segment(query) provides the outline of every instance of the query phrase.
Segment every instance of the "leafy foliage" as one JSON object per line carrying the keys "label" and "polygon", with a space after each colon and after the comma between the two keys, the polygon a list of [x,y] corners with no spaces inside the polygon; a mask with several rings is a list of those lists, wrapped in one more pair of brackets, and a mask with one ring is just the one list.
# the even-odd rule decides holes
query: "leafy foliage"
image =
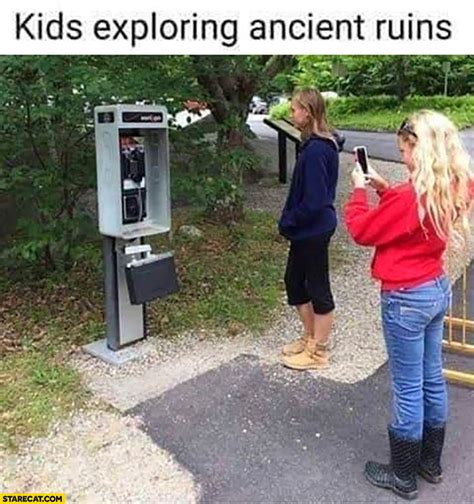
{"label": "leafy foliage", "polygon": [[[420,109],[432,109],[443,113],[450,117],[459,128],[474,125],[474,97],[469,96],[461,97],[451,97],[437,96],[433,97],[415,96],[406,99],[401,105],[395,96],[376,96],[372,97],[343,97],[329,102],[328,113],[331,124],[337,128],[348,128],[372,130],[396,130],[406,116]],[[274,118],[283,118],[289,116],[289,106],[286,102],[271,108],[270,114]]]}
{"label": "leafy foliage", "polygon": [[[80,259],[81,244],[89,241],[95,228],[91,221],[91,209],[81,204],[87,193],[95,190],[95,153],[93,129],[93,109],[97,104],[118,102],[139,103],[163,102],[171,113],[180,111],[188,98],[208,100],[217,125],[217,141],[199,154],[199,145],[193,142],[194,156],[201,158],[206,176],[221,176],[226,180],[208,185],[209,192],[216,195],[211,206],[230,203],[232,219],[238,214],[239,191],[234,191],[233,184],[241,185],[243,170],[250,165],[248,155],[232,151],[233,147],[242,147],[247,128],[245,122],[250,98],[265,78],[276,75],[285,57],[199,57],[174,56],[154,57],[38,56],[12,57],[0,57],[0,190],[14,196],[19,213],[17,232],[1,258],[13,265],[19,261],[38,265],[50,270],[56,268],[70,270]],[[206,154],[212,150],[212,163],[206,163]],[[220,167],[212,174],[212,165]]]}
{"label": "leafy foliage", "polygon": [[[448,86],[448,95],[455,96],[470,94],[474,93],[474,59],[470,56],[298,56],[297,65],[291,79],[293,85],[314,86],[323,91],[330,90],[334,91],[338,90],[345,96],[361,96],[394,95],[401,101],[412,95],[430,96],[443,94],[444,88],[444,76],[443,63],[449,62],[450,66]],[[344,65],[346,69],[345,76],[336,76],[333,70],[333,66],[336,62]]]}

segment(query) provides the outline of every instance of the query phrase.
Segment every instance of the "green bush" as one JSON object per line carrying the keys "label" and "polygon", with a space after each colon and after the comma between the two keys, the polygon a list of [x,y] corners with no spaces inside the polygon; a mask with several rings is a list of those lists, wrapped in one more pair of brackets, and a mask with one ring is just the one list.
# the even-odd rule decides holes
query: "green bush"
{"label": "green bush", "polygon": [[390,109],[394,110],[399,108],[399,102],[395,96],[390,96],[380,95],[382,96],[368,97],[342,97],[332,101],[329,106],[330,113],[335,116],[340,116],[344,114],[350,114],[367,112],[372,111],[380,111]]}
{"label": "green bush", "polygon": [[198,194],[199,203],[205,210],[206,214],[217,219],[219,221],[225,223],[235,222],[241,219],[243,212],[243,193],[242,188],[229,178],[225,176],[209,177],[204,179],[199,187]]}
{"label": "green bush", "polygon": [[179,205],[188,204],[199,207],[204,210],[207,215],[224,223],[230,223],[234,222],[243,216],[243,195],[242,186],[246,177],[253,176],[257,173],[260,167],[261,160],[254,152],[244,147],[238,147],[228,148],[218,151],[215,143],[215,139],[211,140],[200,128],[192,128],[172,132],[172,166],[171,189],[172,201]]}
{"label": "green bush", "polygon": [[[474,125],[474,96],[451,97],[437,96],[428,97],[418,96],[409,97],[401,105],[395,96],[383,96],[369,97],[342,97],[331,101],[328,105],[328,114],[330,122],[334,127],[339,128],[370,130],[395,130],[405,117],[421,109],[432,109],[445,114],[460,128]],[[280,119],[289,116],[289,104],[280,104],[270,109],[270,117]]]}
{"label": "green bush", "polygon": [[288,118],[290,114],[290,105],[289,101],[284,103],[280,103],[275,105],[271,107],[269,113],[271,118],[274,119],[279,119]]}

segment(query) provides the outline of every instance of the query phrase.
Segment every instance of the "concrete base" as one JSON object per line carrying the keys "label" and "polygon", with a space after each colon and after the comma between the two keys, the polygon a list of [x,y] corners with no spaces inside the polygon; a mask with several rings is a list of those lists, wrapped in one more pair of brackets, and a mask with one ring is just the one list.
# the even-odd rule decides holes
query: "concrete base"
{"label": "concrete base", "polygon": [[108,363],[115,366],[120,366],[142,357],[149,353],[152,348],[151,344],[143,341],[116,351],[109,349],[106,344],[106,340],[105,338],[83,346],[83,351]]}

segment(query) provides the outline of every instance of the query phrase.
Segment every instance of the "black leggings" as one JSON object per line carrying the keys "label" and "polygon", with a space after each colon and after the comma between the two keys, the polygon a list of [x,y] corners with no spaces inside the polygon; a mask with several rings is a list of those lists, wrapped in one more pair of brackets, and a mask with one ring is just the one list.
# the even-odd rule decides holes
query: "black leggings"
{"label": "black leggings", "polygon": [[334,310],[334,302],[330,286],[329,273],[329,262],[328,251],[329,243],[334,231],[305,239],[291,242],[285,275],[285,281],[288,303],[293,306],[305,304],[311,301],[315,314],[326,314]]}

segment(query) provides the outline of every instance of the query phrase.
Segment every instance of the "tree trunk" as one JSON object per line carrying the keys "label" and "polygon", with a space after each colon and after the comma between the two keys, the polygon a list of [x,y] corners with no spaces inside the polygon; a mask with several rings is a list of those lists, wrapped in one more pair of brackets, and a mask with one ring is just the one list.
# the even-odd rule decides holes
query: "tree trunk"
{"label": "tree trunk", "polygon": [[44,246],[43,251],[43,261],[46,269],[52,271],[50,270],[55,270],[56,266],[51,250],[51,244],[49,243]]}
{"label": "tree trunk", "polygon": [[407,65],[407,60],[405,56],[396,57],[395,66],[396,64],[397,88],[397,98],[401,104],[405,99],[408,94],[408,90],[406,73]]}
{"label": "tree trunk", "polygon": [[243,146],[245,137],[246,120],[248,113],[246,109],[234,110],[226,110],[224,115],[216,113],[211,106],[211,111],[218,125],[218,139],[217,146],[218,150]]}
{"label": "tree trunk", "polygon": [[[283,62],[287,61],[286,57],[251,56],[233,57],[192,57],[192,61],[198,83],[205,94],[208,105],[218,126],[217,151],[221,160],[220,175],[226,179],[230,178],[241,187],[243,180],[243,172],[250,165],[238,157],[231,158],[232,150],[243,146],[247,124],[248,109],[252,96],[258,91],[261,84],[264,80],[273,78],[283,67]],[[243,218],[243,204],[241,195],[235,193],[235,187],[227,192],[225,199],[221,197],[212,211],[221,222],[232,223]]]}
{"label": "tree trunk", "polygon": [[218,140],[218,149],[242,146],[244,141],[248,108],[252,96],[258,91],[259,87],[264,80],[273,78],[290,61],[291,57],[281,56],[255,56],[251,62],[248,57],[200,57],[193,57],[193,65],[196,72],[197,81],[208,97],[208,105],[219,127]]}

